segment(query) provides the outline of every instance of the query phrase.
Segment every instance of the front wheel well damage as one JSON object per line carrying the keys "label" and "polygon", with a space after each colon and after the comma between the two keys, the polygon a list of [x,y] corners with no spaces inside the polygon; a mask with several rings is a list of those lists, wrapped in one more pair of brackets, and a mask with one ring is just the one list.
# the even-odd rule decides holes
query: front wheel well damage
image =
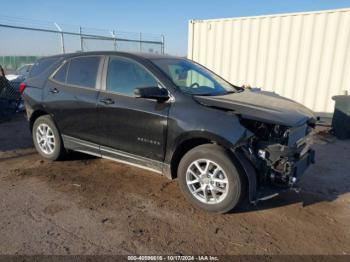
{"label": "front wheel well damage", "polygon": [[256,203],[257,197],[257,184],[258,182],[256,170],[252,164],[247,158],[240,150],[238,147],[236,150],[232,151],[233,160],[236,166],[243,175],[244,173],[244,177],[246,184],[248,195],[248,199],[250,203]]}

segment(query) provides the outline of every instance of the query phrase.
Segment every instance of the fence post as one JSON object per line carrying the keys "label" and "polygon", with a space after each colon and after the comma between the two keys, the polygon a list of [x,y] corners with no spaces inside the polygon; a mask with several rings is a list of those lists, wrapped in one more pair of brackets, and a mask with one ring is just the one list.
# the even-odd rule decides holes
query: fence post
{"label": "fence post", "polygon": [[140,38],[139,47],[141,53],[142,51],[142,34],[140,31]]}
{"label": "fence post", "polygon": [[114,38],[113,41],[114,51],[118,50],[117,49],[117,44],[116,35],[116,31],[114,30],[111,32],[110,32],[113,38]]}
{"label": "fence post", "polygon": [[81,51],[84,52],[83,40],[82,33],[82,28],[80,25],[79,29],[80,39]]}
{"label": "fence post", "polygon": [[65,53],[64,37],[64,34],[62,30],[57,23],[54,23],[54,24],[59,32],[61,33],[61,43],[62,53]]}
{"label": "fence post", "polygon": [[114,51],[116,51],[116,45],[115,34],[115,30],[113,30],[113,36],[114,40],[113,43]]}
{"label": "fence post", "polygon": [[161,37],[162,41],[161,48],[161,54],[164,54],[164,47],[165,41],[164,43],[165,38],[164,40],[164,36],[162,33]]}

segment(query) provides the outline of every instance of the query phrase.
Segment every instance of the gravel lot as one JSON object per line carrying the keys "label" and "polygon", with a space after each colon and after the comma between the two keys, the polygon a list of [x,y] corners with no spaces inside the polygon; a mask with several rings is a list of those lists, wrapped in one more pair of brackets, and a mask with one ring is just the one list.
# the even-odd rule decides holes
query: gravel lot
{"label": "gravel lot", "polygon": [[23,115],[19,115],[10,122],[0,124],[0,254],[214,254],[350,254],[350,141],[339,141],[320,129],[314,137],[317,163],[308,170],[301,183],[302,189],[301,193],[287,192],[274,199],[262,202],[256,207],[246,204],[234,212],[226,215],[212,215],[195,209],[184,199],[175,181],[170,181],[156,174],[110,161],[77,154],[71,155],[68,161],[52,162],[44,160],[34,151],[27,125]]}

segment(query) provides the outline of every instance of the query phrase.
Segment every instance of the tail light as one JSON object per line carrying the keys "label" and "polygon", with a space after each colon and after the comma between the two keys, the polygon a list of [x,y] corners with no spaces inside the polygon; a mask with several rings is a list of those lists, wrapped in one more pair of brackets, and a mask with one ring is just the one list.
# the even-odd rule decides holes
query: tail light
{"label": "tail light", "polygon": [[22,82],[19,87],[19,90],[20,94],[24,94],[23,93],[26,87],[26,83]]}

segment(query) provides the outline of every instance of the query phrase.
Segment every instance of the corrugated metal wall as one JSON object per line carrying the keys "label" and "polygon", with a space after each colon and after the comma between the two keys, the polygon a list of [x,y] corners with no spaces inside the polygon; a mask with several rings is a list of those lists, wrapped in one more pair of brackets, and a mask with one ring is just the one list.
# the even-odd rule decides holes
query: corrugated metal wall
{"label": "corrugated metal wall", "polygon": [[340,9],[318,12],[300,13],[277,15],[210,20],[190,20],[189,25],[188,58],[203,64],[229,81],[238,85],[247,84],[277,93],[300,102],[316,112],[327,113],[333,112],[334,105],[331,96],[339,94],[343,94],[345,90],[350,90],[350,9]]}

